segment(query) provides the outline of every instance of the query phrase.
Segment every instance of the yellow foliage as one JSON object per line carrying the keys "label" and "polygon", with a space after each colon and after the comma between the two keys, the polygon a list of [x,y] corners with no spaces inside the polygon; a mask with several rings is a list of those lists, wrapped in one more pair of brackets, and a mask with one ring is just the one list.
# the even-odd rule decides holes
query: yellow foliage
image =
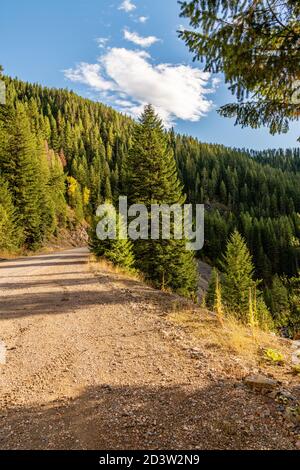
{"label": "yellow foliage", "polygon": [[89,189],[85,187],[83,193],[83,203],[86,207],[89,203],[90,199],[90,191]]}
{"label": "yellow foliage", "polygon": [[68,191],[68,195],[71,197],[73,197],[76,193],[78,187],[78,183],[76,179],[74,177],[70,176],[68,178],[67,176]]}
{"label": "yellow foliage", "polygon": [[221,325],[223,325],[224,311],[223,313],[222,298],[221,286],[220,282],[219,275],[217,272],[216,277],[216,282],[215,299],[215,303],[214,308],[217,314],[218,319]]}

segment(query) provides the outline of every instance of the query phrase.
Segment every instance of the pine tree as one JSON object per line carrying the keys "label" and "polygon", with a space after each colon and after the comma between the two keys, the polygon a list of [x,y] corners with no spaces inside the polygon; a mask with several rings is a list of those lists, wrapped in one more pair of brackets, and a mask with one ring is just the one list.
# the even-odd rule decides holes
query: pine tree
{"label": "pine tree", "polygon": [[273,277],[271,289],[266,291],[266,297],[267,303],[271,311],[274,321],[275,325],[278,327],[283,327],[288,325],[290,312],[290,308],[288,290],[278,275],[276,275]]}
{"label": "pine tree", "polygon": [[20,244],[21,240],[22,233],[20,228],[17,223],[16,212],[12,201],[12,197],[10,193],[8,187],[8,183],[4,179],[0,177],[0,251],[13,251],[17,249]]}
{"label": "pine tree", "polygon": [[240,319],[246,322],[247,321],[249,305],[249,289],[252,290],[255,285],[255,281],[253,280],[254,268],[253,262],[245,241],[236,229],[232,234],[228,242],[225,254],[221,263],[224,273],[222,280],[223,299],[228,310],[236,315]]}
{"label": "pine tree", "polygon": [[299,1],[291,0],[284,1],[278,0],[186,0],[181,2],[181,15],[189,19],[191,28],[179,33],[196,59],[205,62],[205,71],[212,73],[224,73],[226,82],[232,94],[236,95],[237,102],[223,106],[220,111],[222,115],[229,117],[237,116],[237,124],[255,127],[268,126],[273,134],[287,131],[289,121],[299,119],[299,105],[292,95],[297,90],[299,95],[299,86],[296,82],[300,72],[299,48],[300,32],[299,26],[300,16],[300,8]]}
{"label": "pine tree", "polygon": [[112,201],[112,193],[110,181],[110,177],[108,175],[105,177],[104,190],[104,198],[107,200]]}
{"label": "pine tree", "polygon": [[61,156],[56,155],[53,150],[49,150],[47,146],[46,150],[47,152],[47,157],[49,164],[49,177],[48,186],[50,190],[51,198],[54,204],[55,218],[55,227],[61,227],[65,226],[67,218],[67,206],[65,198],[65,182],[66,178],[63,169],[63,165],[62,161]]}
{"label": "pine tree", "polygon": [[183,187],[179,179],[175,159],[172,149],[169,145],[168,138],[164,130],[162,122],[156,114],[152,106],[148,105],[141,116],[138,124],[135,126],[133,136],[133,145],[130,151],[128,163],[130,190],[129,201],[133,203],[145,204],[149,209],[151,204],[172,204],[176,203],[183,204],[186,199],[182,191]]}
{"label": "pine tree", "polygon": [[293,277],[288,281],[289,291],[289,297],[291,308],[291,313],[289,318],[288,331],[291,337],[299,336],[300,332],[300,271],[298,276]]}
{"label": "pine tree", "polygon": [[[169,139],[163,128],[162,122],[155,113],[153,107],[149,105],[145,109],[138,123],[135,127],[133,137],[133,145],[129,153],[128,166],[129,179],[128,183],[129,193],[129,202],[133,204],[144,204],[150,212],[152,204],[178,204],[182,205],[185,200],[182,190],[182,185],[179,180],[173,151],[169,144]],[[160,240],[139,240],[134,243],[134,250],[138,269],[144,272],[146,277],[159,287],[170,288],[183,295],[195,295],[197,288],[197,273],[193,253],[186,250],[186,240]]]}
{"label": "pine tree", "polygon": [[22,105],[18,105],[16,111],[9,109],[2,112],[1,119],[5,120],[5,130],[7,133],[5,144],[0,147],[0,168],[3,175],[8,183],[9,187],[17,213],[18,220],[24,231],[24,241],[26,246],[33,248],[41,244],[46,230],[47,220],[46,223],[42,215],[45,215],[47,204],[45,188],[45,181],[43,181],[41,162],[38,157],[37,143],[30,129],[30,123]]}
{"label": "pine tree", "polygon": [[89,234],[89,245],[91,250],[97,258],[105,258],[115,265],[133,272],[135,271],[134,266],[135,262],[134,257],[132,243],[129,239],[120,239],[119,235],[121,230],[124,226],[120,216],[116,215],[116,239],[110,239],[100,240],[97,235],[97,224],[99,221],[99,217],[95,220]]}

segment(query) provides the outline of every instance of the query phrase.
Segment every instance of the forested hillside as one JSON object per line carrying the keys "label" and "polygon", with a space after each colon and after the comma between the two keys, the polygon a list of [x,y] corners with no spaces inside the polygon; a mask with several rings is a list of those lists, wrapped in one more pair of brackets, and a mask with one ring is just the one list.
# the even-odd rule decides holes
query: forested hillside
{"label": "forested hillside", "polygon": [[[250,157],[248,153],[218,145],[204,144],[190,137],[176,136],[174,146],[178,164],[190,201],[207,204],[206,223],[206,245],[204,251],[210,259],[217,260],[224,248],[224,241],[236,226],[240,230],[247,240],[250,250],[254,257],[258,277],[269,280],[274,273],[285,273],[292,275],[297,273],[299,266],[299,255],[300,219],[298,214],[300,206],[300,174],[293,174],[258,163],[255,159]],[[297,150],[293,155],[296,161]],[[256,155],[257,160],[261,155]],[[269,154],[274,155],[271,150]]]}
{"label": "forested hillside", "polygon": [[281,169],[284,171],[293,172],[295,173],[300,171],[300,151],[299,147],[292,149],[285,150],[280,149],[273,151],[269,150],[258,152],[251,151],[250,154],[254,159],[260,163]]}
{"label": "forested hillside", "polygon": [[[0,205],[0,250],[13,251],[21,247],[34,248],[42,245],[50,235],[57,232],[59,228],[73,226],[85,219],[90,223],[98,205],[105,200],[117,198],[120,193],[130,195],[130,180],[128,176],[128,157],[133,141],[133,120],[103,105],[80,97],[66,90],[50,89],[5,77],[7,89],[7,104],[0,106],[0,174],[1,182]],[[174,151],[180,176],[189,202],[206,204],[205,248],[199,255],[205,257],[218,266],[218,260],[225,249],[226,241],[235,228],[244,236],[254,260],[256,279],[262,279],[267,303],[274,316],[289,317],[292,308],[294,317],[298,317],[300,308],[299,301],[300,221],[300,166],[299,149],[284,151],[250,152],[202,143],[192,137],[176,135],[172,130],[167,136],[170,147]],[[285,302],[279,304],[273,300],[280,289]],[[278,325],[287,325],[285,320]]]}

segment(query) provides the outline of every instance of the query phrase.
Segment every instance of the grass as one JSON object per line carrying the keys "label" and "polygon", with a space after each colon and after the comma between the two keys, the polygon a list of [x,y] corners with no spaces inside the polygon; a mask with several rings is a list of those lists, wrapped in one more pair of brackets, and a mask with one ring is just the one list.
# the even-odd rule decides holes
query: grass
{"label": "grass", "polygon": [[177,304],[174,308],[172,313],[169,314],[168,319],[172,323],[184,328],[189,333],[207,349],[217,350],[222,351],[224,355],[235,355],[247,359],[247,362],[257,363],[261,361],[261,351],[273,348],[284,350],[286,347],[279,338],[257,328],[251,328],[238,322],[233,316],[225,317],[222,326],[214,314],[203,309],[195,310],[185,308],[183,309]]}
{"label": "grass", "polygon": [[115,265],[106,259],[104,258],[98,259],[91,253],[89,260],[89,268],[93,273],[97,274],[101,271],[104,271],[112,273],[137,281],[144,282],[142,274],[137,272],[130,271]]}
{"label": "grass", "polygon": [[[291,356],[290,346],[286,341],[272,333],[262,330],[257,327],[251,327],[243,324],[232,316],[225,316],[221,324],[216,315],[203,308],[197,307],[193,302],[181,297],[170,294],[169,300],[164,305],[167,320],[174,325],[182,329],[193,337],[195,346],[200,346],[206,350],[210,350],[221,356],[226,362],[226,357],[236,356],[241,358],[248,365],[278,369],[278,365],[276,361],[266,361],[265,356],[265,351],[275,351],[288,367],[289,360],[285,360]],[[97,259],[91,254],[89,263],[91,271],[97,274],[101,272],[114,273],[128,279],[145,283],[142,275],[137,273],[132,273],[114,265],[105,259]],[[149,283],[146,283],[150,288]],[[281,367],[281,370],[286,369]]]}

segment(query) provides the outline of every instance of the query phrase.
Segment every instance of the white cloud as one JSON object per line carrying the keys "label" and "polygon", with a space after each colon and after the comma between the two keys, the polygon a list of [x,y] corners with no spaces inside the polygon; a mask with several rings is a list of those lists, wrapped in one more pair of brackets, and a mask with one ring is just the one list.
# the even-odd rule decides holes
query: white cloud
{"label": "white cloud", "polygon": [[124,38],[129,41],[130,41],[139,46],[147,48],[159,41],[160,41],[157,37],[153,36],[143,37],[139,35],[139,34],[135,32],[131,32],[126,29],[124,29]]}
{"label": "white cloud", "polygon": [[104,37],[98,37],[100,38],[96,38],[96,42],[97,42],[99,48],[105,48],[107,43],[109,39]]}
{"label": "white cloud", "polygon": [[119,10],[123,10],[128,13],[131,12],[136,9],[136,5],[131,2],[131,0],[124,0],[120,6],[119,5]]}
{"label": "white cloud", "polygon": [[146,23],[148,21],[149,17],[144,16],[140,16],[138,19],[139,22],[142,23]]}
{"label": "white cloud", "polygon": [[74,82],[77,82],[85,84],[96,90],[101,91],[109,91],[113,90],[113,84],[108,80],[102,77],[101,72],[101,68],[100,64],[90,64],[82,62],[77,65],[75,69],[68,69],[64,70],[65,77]]}
{"label": "white cloud", "polygon": [[210,74],[199,69],[184,65],[160,64],[155,66],[151,61],[151,57],[146,51],[135,51],[122,48],[111,48],[100,57],[97,64],[89,64],[81,63],[76,68],[65,71],[65,76],[71,80],[83,83],[100,92],[102,97],[104,92],[110,91],[114,97],[109,104],[119,106],[122,111],[135,116],[139,114],[145,104],[151,103],[155,108],[167,127],[174,124],[175,119],[197,121],[211,109],[212,104],[206,96],[211,90],[205,86],[210,82]]}
{"label": "white cloud", "polygon": [[114,102],[114,104],[120,107],[125,108],[131,108],[132,106],[132,102],[128,100],[122,99],[116,99]]}

